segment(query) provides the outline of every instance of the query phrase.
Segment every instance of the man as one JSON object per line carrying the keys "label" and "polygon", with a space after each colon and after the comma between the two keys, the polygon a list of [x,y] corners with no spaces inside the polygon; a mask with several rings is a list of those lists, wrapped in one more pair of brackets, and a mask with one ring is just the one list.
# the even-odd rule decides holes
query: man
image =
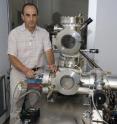
{"label": "man", "polygon": [[[24,23],[21,26],[17,27],[10,32],[8,39],[8,53],[11,64],[12,65],[11,70],[10,76],[11,92],[11,120],[13,116],[17,121],[16,116],[18,115],[12,115],[12,111],[13,107],[16,111],[17,107],[13,104],[12,96],[13,98],[14,91],[17,84],[19,82],[26,79],[27,78],[34,78],[35,72],[34,70],[38,67],[39,68],[44,66],[45,65],[45,61],[44,54],[45,53],[48,62],[48,66],[52,72],[56,72],[57,70],[57,69],[54,63],[54,55],[51,47],[51,43],[49,40],[49,35],[47,31],[37,26],[38,15],[38,11],[37,7],[33,4],[32,3],[28,3],[24,5],[22,9],[22,14],[21,16]],[[13,124],[15,123],[15,120],[14,120],[10,122]],[[18,93],[16,92],[15,92],[16,94]]]}

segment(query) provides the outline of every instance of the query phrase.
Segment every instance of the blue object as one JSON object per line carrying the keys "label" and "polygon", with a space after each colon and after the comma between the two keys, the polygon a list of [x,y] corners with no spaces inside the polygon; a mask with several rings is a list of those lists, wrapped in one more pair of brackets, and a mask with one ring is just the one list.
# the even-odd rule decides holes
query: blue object
{"label": "blue object", "polygon": [[25,81],[29,84],[38,84],[42,83],[42,79],[28,79]]}

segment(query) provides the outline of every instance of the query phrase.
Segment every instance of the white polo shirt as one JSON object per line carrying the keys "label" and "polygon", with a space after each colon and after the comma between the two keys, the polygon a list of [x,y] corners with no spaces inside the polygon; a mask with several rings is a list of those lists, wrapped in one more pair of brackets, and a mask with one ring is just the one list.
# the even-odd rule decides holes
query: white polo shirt
{"label": "white polo shirt", "polygon": [[49,49],[51,49],[51,43],[49,39],[49,33],[44,29],[37,26],[36,27],[35,31],[32,33],[30,32],[26,29],[24,24],[22,25],[18,27],[17,27],[10,32],[8,39],[8,54],[16,56],[23,64],[30,68],[32,68],[36,66],[39,67],[44,66],[45,60],[44,52],[48,50]]}

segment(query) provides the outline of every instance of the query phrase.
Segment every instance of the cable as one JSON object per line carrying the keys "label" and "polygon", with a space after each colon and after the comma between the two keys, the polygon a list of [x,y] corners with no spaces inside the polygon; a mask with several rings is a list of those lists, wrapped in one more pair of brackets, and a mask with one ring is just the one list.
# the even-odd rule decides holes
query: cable
{"label": "cable", "polygon": [[[18,98],[17,102],[27,95],[31,93],[36,93],[40,98],[40,94],[39,91],[38,91],[35,89],[31,89],[29,90],[24,93]],[[16,90],[20,84],[21,86],[24,81],[20,81],[22,82],[18,82],[15,87],[15,88],[12,99],[13,101],[13,105],[16,104],[14,99]],[[12,110],[14,114],[14,109],[12,107],[13,110]]]}
{"label": "cable", "polygon": [[[82,118],[82,123],[85,124],[84,118],[83,120]],[[78,123],[77,122],[77,124],[78,124]]]}
{"label": "cable", "polygon": [[96,107],[95,103],[94,102],[94,97],[92,93],[92,102],[95,109],[102,120],[105,124],[109,124],[110,123],[106,122],[100,114],[97,108]]}
{"label": "cable", "polygon": [[36,93],[40,98],[40,95],[39,91],[34,89],[31,89],[27,91],[22,95],[20,96],[17,102],[21,99],[27,95],[31,93]]}
{"label": "cable", "polygon": [[[75,122],[75,124],[78,124],[78,122],[75,116],[73,119]],[[84,124],[85,124],[85,123],[84,122]]]}

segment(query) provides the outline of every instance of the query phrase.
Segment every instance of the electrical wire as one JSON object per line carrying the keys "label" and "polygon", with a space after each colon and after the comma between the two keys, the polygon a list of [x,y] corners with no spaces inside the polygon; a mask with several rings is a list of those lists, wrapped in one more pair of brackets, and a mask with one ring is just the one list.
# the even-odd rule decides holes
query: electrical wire
{"label": "electrical wire", "polygon": [[[17,100],[17,102],[23,98],[27,95],[31,93],[35,93],[40,97],[41,96],[39,91],[35,89],[31,89],[29,90],[24,93],[22,93],[22,96],[21,94]],[[15,100],[15,94],[17,89],[20,84],[21,86],[24,81],[21,81],[17,83],[15,87],[12,99],[13,101],[13,105],[15,105],[16,104],[14,98]],[[14,114],[14,109],[12,107],[13,110],[12,110]]]}
{"label": "electrical wire", "polygon": [[17,102],[21,99],[27,95],[31,93],[35,93],[40,97],[41,96],[38,90],[34,89],[31,89],[27,91],[22,95],[20,96]]}
{"label": "electrical wire", "polygon": [[110,123],[106,122],[100,114],[94,102],[94,96],[92,92],[92,102],[95,109],[102,120],[105,124],[109,124]]}

